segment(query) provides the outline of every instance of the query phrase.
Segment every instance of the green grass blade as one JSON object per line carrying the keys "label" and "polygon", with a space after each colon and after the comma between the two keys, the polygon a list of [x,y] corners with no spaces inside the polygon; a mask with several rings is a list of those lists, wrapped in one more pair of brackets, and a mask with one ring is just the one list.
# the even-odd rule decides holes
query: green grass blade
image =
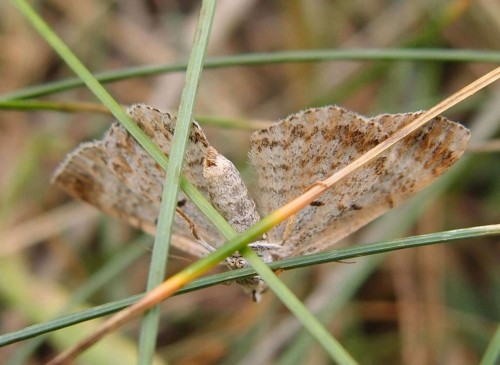
{"label": "green grass blade", "polygon": [[[167,170],[158,222],[157,230],[148,279],[147,290],[151,290],[163,282],[165,275],[171,235],[173,231],[173,225],[179,185],[179,179],[182,173],[182,164],[192,122],[193,110],[199,83],[203,67],[203,61],[207,47],[216,4],[216,0],[203,0],[202,5],[186,75],[186,80],[181,99],[176,127],[174,134],[169,163]],[[139,359],[138,363],[146,365],[151,363],[155,352],[156,342],[160,318],[159,305],[147,311],[142,322],[139,346]]]}
{"label": "green grass blade", "polygon": [[[71,294],[56,283],[41,284],[37,279],[36,274],[32,272],[30,265],[18,255],[3,257],[0,261],[2,272],[0,276],[3,302],[11,307],[16,308],[21,315],[28,320],[35,322],[41,322],[54,315],[56,311],[67,303]],[[116,333],[109,337],[107,342],[98,347],[92,349],[83,355],[82,361],[93,364],[109,364],[110,354],[117,350],[122,357],[119,363],[128,364],[134,364],[136,357],[136,344],[121,334]],[[84,323],[77,327],[69,328],[59,331],[50,333],[50,342],[55,349],[64,349],[71,345],[75,340],[95,330],[101,321]],[[43,306],[41,303],[43,297]]]}
{"label": "green grass blade", "polygon": [[[27,18],[35,28],[47,41],[68,65],[83,81],[87,86],[137,141],[166,172],[168,165],[168,159],[165,155],[137,125],[85,67],[72,52],[24,0],[11,0]],[[180,178],[180,187],[186,194],[223,234],[227,237],[235,234],[230,226],[224,219],[187,179],[182,176]]]}
{"label": "green grass blade", "polygon": [[[462,240],[494,235],[500,235],[500,224],[496,225],[482,226],[411,237],[385,242],[367,244],[351,248],[347,248],[305,256],[301,258],[292,258],[272,263],[268,266],[274,270],[278,269],[289,270],[295,268],[331,262],[340,261],[387,252],[387,246],[393,246],[395,250],[414,248],[441,243],[440,239],[445,237],[448,244]],[[90,309],[59,318],[52,321],[27,327],[21,330],[0,336],[0,347],[48,332],[114,313],[134,303],[144,295],[140,294],[118,301],[97,306]],[[248,268],[239,270],[230,271],[205,277],[195,280],[177,292],[177,295],[240,279],[254,275],[254,270]]]}
{"label": "green grass blade", "polygon": [[[341,274],[345,280],[341,282],[328,294],[329,298],[326,305],[321,308],[315,315],[322,323],[330,323],[348,303],[373,272],[377,269],[384,259],[384,256],[378,255],[372,255],[357,263],[343,268],[342,274],[338,270],[335,274]],[[302,330],[296,334],[293,332],[294,339],[290,339],[290,345],[281,353],[279,361],[276,365],[285,365],[295,358],[297,358],[297,354],[307,354],[308,350],[312,344],[313,339],[308,332]]]}
{"label": "green grass blade", "polygon": [[[79,288],[74,292],[69,300],[66,304],[60,311],[61,316],[75,306],[84,302],[99,290],[109,283],[132,264],[132,263],[145,254],[144,250],[141,246],[146,236],[142,236],[138,241],[133,243],[118,253],[104,266],[97,271]],[[5,365],[21,365],[27,363],[30,356],[45,340],[46,336],[41,336],[24,345],[22,348],[18,349],[14,355],[5,362]]]}
{"label": "green grass blade", "polygon": [[[349,60],[354,61],[412,61],[465,62],[479,62],[500,63],[500,52],[485,50],[463,50],[412,48],[388,49],[317,49],[246,54],[207,58],[204,65],[204,69],[212,69],[245,66],[258,66],[271,64]],[[102,83],[108,83],[132,78],[158,75],[175,72],[184,72],[187,67],[187,62],[175,63],[176,64],[141,66],[114,71],[96,73],[94,77]],[[20,90],[0,96],[0,100],[24,99],[42,96],[77,88],[85,85],[81,79],[74,78],[31,87]]]}
{"label": "green grass blade", "polygon": [[124,126],[130,133],[152,156],[152,157],[166,169],[168,161],[161,151],[145,134],[127,114],[123,109],[102,86],[93,76],[90,72],[78,59],[64,43],[49,27],[24,0],[11,0],[26,17],[35,28],[53,48],[67,64],[81,79],[85,84],[94,94],[111,112]]}
{"label": "green grass blade", "polygon": [[[63,102],[40,100],[16,100],[0,101],[0,110],[19,110],[24,111],[33,110],[37,111],[42,110],[64,112],[70,113],[83,112],[88,112],[99,113],[108,115],[109,111],[100,104],[81,102]],[[229,118],[221,116],[195,115],[194,118],[199,124],[214,126],[219,128],[248,130],[252,131],[268,127],[273,123],[269,121],[248,119],[244,118]]]}
{"label": "green grass blade", "polygon": [[[368,244],[336,250],[283,260],[269,265],[273,269],[278,268],[287,269],[307,266],[336,261],[346,260],[369,255],[385,253],[408,248],[413,248],[440,243],[450,243],[459,240],[483,236],[500,235],[500,224],[495,225],[481,226],[422,235],[373,244]],[[274,265],[279,263],[281,265]]]}
{"label": "green grass blade", "polygon": [[[165,163],[166,159],[158,148],[155,148],[149,145],[150,141],[143,134],[135,124],[101,86],[92,77],[92,76],[71,53],[60,41],[36,15],[29,7],[26,3],[21,0],[11,0],[31,19],[36,18],[35,26],[41,33],[46,35],[50,33],[51,37],[47,38],[53,47],[59,50],[62,58],[67,62],[100,99],[104,103],[109,106],[116,118],[123,122],[132,135],[138,139],[139,143],[144,146],[147,151],[151,153],[154,158]],[[236,250],[241,249],[250,241],[272,227],[270,220],[264,219],[261,222],[245,233],[231,240],[215,253],[206,258],[199,261],[186,270],[194,275],[199,275]],[[196,204],[203,206],[205,200],[196,198],[197,193],[193,188],[186,183],[181,182],[181,188],[184,184],[186,194],[191,197]],[[201,209],[210,219],[219,219],[220,215],[216,214],[214,218],[213,213],[213,208],[207,206]],[[226,232],[225,235],[230,237],[235,234],[231,232],[231,228],[227,229],[227,222],[219,222],[216,226],[221,227],[221,230]],[[331,347],[333,342],[329,338],[328,340],[322,339],[322,343]],[[283,285],[277,281],[273,283],[273,288]],[[325,330],[321,337],[330,336]],[[290,303],[284,303],[293,307],[293,299]],[[265,272],[266,277],[271,275],[271,273]],[[305,311],[302,307],[300,310]],[[252,262],[256,260],[251,259]],[[191,196],[188,191],[193,195]]]}
{"label": "green grass blade", "polygon": [[491,365],[498,364],[500,360],[500,325],[499,325],[482,359],[481,360],[480,365]]}
{"label": "green grass blade", "polygon": [[259,259],[256,253],[246,246],[241,252],[249,263],[257,270],[266,283],[288,308],[297,318],[315,339],[319,342],[334,361],[339,364],[351,365],[357,363],[341,345],[334,338],[319,321],[291,291],[280,281],[269,267]]}

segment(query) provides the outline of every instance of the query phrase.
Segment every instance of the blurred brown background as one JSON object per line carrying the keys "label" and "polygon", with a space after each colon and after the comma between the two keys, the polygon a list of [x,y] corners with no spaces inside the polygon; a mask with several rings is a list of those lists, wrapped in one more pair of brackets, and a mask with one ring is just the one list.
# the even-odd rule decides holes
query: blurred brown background
{"label": "blurred brown background", "polygon": [[[97,113],[66,113],[46,111],[0,111],[0,333],[7,333],[54,317],[58,308],[112,258],[131,245],[143,252],[140,258],[86,301],[87,305],[97,305],[143,291],[149,263],[149,248],[137,243],[142,234],[67,197],[49,183],[54,168],[79,142],[99,137],[112,119]],[[322,312],[325,324],[360,364],[476,364],[482,356],[498,324],[498,238],[492,237],[393,253],[384,257],[362,258],[346,263],[334,263],[284,273],[280,276],[309,307]],[[493,0],[465,1],[331,1],[323,0],[293,1],[219,0],[207,56],[292,50],[367,48],[421,48],[498,50],[500,46],[500,4]],[[200,115],[270,122],[312,105],[340,104],[364,115],[425,109],[494,68],[493,64],[476,62],[346,61],[281,64],[206,70],[202,78],[195,113]],[[170,299],[162,306],[164,314],[158,344],[158,363],[185,364],[329,364],[324,351],[306,336],[283,305],[270,292],[260,306],[251,302],[236,285],[214,287]],[[199,1],[94,1],[53,0],[35,3],[39,12],[92,72],[124,69],[131,66],[181,62],[188,58],[199,9]],[[472,150],[440,194],[431,190],[350,237],[344,244],[357,244],[418,234],[497,223],[500,218],[500,158],[494,144],[484,144],[496,136],[500,122],[500,85],[495,84],[456,107],[446,115],[467,125],[473,131]],[[9,2],[0,2],[0,93],[9,93],[74,75]],[[105,85],[121,104],[141,102],[176,111],[184,81],[183,72],[153,77],[142,77]],[[232,159],[251,185],[252,177],[247,158],[250,131],[206,127],[207,136],[217,149]],[[97,101],[84,87],[42,98],[62,102]],[[55,341],[47,342],[25,361],[37,365],[57,351]],[[26,342],[0,348],[0,362],[13,364]],[[138,328],[137,320],[123,331],[120,338],[133,350]],[[169,271],[176,272],[190,262],[183,258],[170,259]],[[134,363],[134,358],[116,349],[116,363]]]}

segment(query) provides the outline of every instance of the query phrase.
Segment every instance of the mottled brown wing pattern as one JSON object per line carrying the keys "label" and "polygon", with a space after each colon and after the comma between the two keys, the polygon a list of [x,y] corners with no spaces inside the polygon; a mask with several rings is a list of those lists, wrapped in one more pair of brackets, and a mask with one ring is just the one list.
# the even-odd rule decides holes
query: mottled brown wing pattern
{"label": "mottled brown wing pattern", "polygon": [[[66,158],[54,175],[53,181],[75,197],[91,204],[108,213],[154,235],[165,177],[165,172],[127,132],[120,124],[114,122],[102,140],[83,144]],[[135,105],[128,109],[129,115],[137,122],[139,126],[160,148],[168,156],[170,152],[171,144],[176,121],[175,117],[145,105]],[[190,135],[185,157],[184,174],[206,197],[207,195],[202,174],[202,161],[209,145],[201,128],[194,122]],[[180,192],[177,205],[196,226],[197,232],[202,238],[216,246],[225,241],[211,224],[185,195]],[[198,256],[206,255],[206,250],[193,240],[188,223],[177,214],[175,218],[175,233],[189,239],[177,240],[180,249]],[[176,239],[172,242],[176,246]]]}
{"label": "mottled brown wing pattern", "polygon": [[[56,171],[53,178],[54,183],[61,187],[72,196],[89,203],[109,214],[125,221],[151,234],[155,233],[155,217],[158,207],[156,203],[143,196],[137,196],[131,189],[121,182],[113,171],[108,168],[106,152],[101,141],[82,143],[76,150],[69,154]],[[127,200],[127,204],[123,204],[123,200]]]}
{"label": "mottled brown wing pattern", "polygon": [[[115,123],[104,138],[104,143],[108,152],[109,160],[108,164],[126,183],[136,194],[149,196],[160,205],[165,177],[165,172],[127,132],[121,124]],[[174,116],[143,104],[135,104],[128,109],[128,113],[151,140],[168,156],[170,152],[176,121]],[[203,131],[197,123],[193,122],[185,152],[183,174],[205,197],[209,199],[203,172],[203,161],[208,152],[209,144]],[[202,238],[216,247],[225,241],[216,229],[187,197],[179,191],[178,200],[178,206],[195,224],[198,232]],[[176,214],[175,229],[188,237],[192,237],[191,231],[185,221],[180,216]],[[125,168],[120,167],[124,161]]]}
{"label": "mottled brown wing pattern", "polygon": [[[430,184],[435,179],[456,161],[464,151],[470,132],[464,127],[443,117],[437,117],[421,129],[404,139],[379,157],[336,185],[296,215],[289,235],[283,243],[282,257],[295,256],[324,250]],[[303,193],[308,187],[338,171],[384,140],[391,134],[413,120],[419,113],[382,115],[369,119],[339,107],[332,106],[308,110],[292,115],[274,126],[254,133],[250,153],[251,160],[256,170],[259,188],[259,208],[267,214]],[[269,231],[269,241],[282,242],[287,221]]]}

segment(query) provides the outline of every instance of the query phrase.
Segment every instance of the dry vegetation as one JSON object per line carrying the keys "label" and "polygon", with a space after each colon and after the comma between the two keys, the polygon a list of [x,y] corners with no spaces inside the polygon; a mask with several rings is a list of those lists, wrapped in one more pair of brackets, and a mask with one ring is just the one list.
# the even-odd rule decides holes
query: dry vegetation
{"label": "dry vegetation", "polygon": [[[0,120],[0,333],[8,333],[50,319],[92,275],[125,249],[138,249],[140,258],[85,300],[88,307],[142,292],[146,281],[150,249],[136,241],[153,242],[150,238],[71,199],[50,185],[50,176],[60,160],[81,141],[98,137],[112,119],[99,113],[65,113],[46,111],[1,111]],[[385,256],[291,271],[280,276],[309,307],[323,312],[325,324],[355,358],[364,364],[471,364],[479,362],[495,330],[499,318],[497,238],[493,237],[398,252]],[[494,1],[369,1],[220,1],[207,56],[322,48],[427,48],[492,50],[500,48],[500,6]],[[200,115],[253,120],[273,120],[311,105],[339,104],[366,115],[424,109],[495,67],[487,63],[344,61],[239,67],[204,71],[196,111]],[[163,317],[158,343],[158,363],[185,364],[260,364],[267,363],[328,364],[324,351],[304,337],[289,312],[269,293],[261,305],[252,304],[236,285],[214,287],[169,299],[162,307]],[[186,61],[199,8],[198,1],[96,1],[53,0],[37,3],[39,12],[92,71],[117,70],[131,66]],[[500,85],[494,86],[454,108],[446,115],[472,128],[474,152],[467,153],[467,159],[441,194],[435,194],[421,206],[424,196],[393,212],[348,239],[351,244],[495,223],[500,221],[500,158],[494,144],[484,153],[476,150],[495,137],[500,123]],[[0,3],[0,94],[72,76],[71,72],[8,2]],[[123,104],[143,102],[168,110],[176,110],[183,84],[182,72],[155,77],[131,79],[106,85],[114,97]],[[209,139],[219,150],[234,161],[249,181],[253,181],[247,163],[249,131],[206,127]],[[81,88],[44,98],[62,102],[96,102],[89,92]],[[29,357],[28,364],[40,364],[54,353],[58,338],[49,340]],[[7,363],[24,350],[27,341],[0,348],[0,363]],[[120,333],[119,343],[128,349],[136,345],[137,320]],[[116,349],[116,363],[135,363],[129,352]],[[173,273],[190,262],[184,257],[171,259],[169,269]]]}

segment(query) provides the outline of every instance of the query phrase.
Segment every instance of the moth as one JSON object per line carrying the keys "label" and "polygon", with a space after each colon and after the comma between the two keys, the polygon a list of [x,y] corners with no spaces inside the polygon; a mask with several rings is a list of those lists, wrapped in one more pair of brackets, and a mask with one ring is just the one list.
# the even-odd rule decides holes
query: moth
{"label": "moth", "polygon": [[[244,231],[263,217],[299,195],[316,182],[322,180],[343,168],[416,118],[421,113],[385,114],[367,118],[338,106],[327,106],[305,110],[291,115],[268,128],[256,131],[252,134],[249,158],[257,176],[258,195],[252,198],[239,173],[231,162],[210,145],[203,131],[195,121],[192,126],[186,150],[183,174],[206,197],[238,233]],[[290,219],[273,228],[250,246],[266,263],[285,258],[309,254],[328,249],[337,242],[429,185],[458,160],[465,150],[470,134],[469,130],[460,124],[438,116],[333,187]],[[83,143],[66,157],[53,176],[54,183],[76,198],[91,204],[105,212],[153,235],[156,228],[165,176],[164,171],[119,123],[114,122],[101,140]],[[195,256],[202,257],[225,242],[224,238],[183,192],[179,192],[172,243],[176,248]],[[143,104],[130,106],[127,112],[138,125],[168,157],[170,151],[177,117]],[[267,286],[259,276],[239,282],[254,301],[259,301]],[[236,252],[225,261],[229,269],[243,268],[249,264]]]}

